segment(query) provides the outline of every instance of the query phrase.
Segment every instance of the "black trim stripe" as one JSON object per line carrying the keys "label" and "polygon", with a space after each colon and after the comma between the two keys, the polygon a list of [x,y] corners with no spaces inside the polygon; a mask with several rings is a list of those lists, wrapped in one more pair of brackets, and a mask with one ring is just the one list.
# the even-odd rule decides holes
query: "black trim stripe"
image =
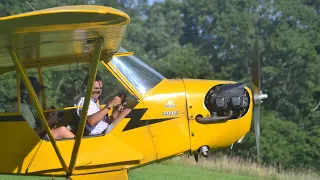
{"label": "black trim stripe", "polygon": [[125,117],[127,118],[131,118],[128,123],[122,131],[122,132],[130,130],[141,127],[152,124],[154,124],[162,122],[173,119],[176,119],[174,118],[165,118],[157,119],[141,120],[141,119],[147,110],[147,108],[144,108],[140,109],[134,109]]}
{"label": "black trim stripe", "polygon": [[14,115],[10,116],[0,116],[0,122],[10,122],[15,121],[13,122],[21,121],[25,121],[25,120],[22,115]]}

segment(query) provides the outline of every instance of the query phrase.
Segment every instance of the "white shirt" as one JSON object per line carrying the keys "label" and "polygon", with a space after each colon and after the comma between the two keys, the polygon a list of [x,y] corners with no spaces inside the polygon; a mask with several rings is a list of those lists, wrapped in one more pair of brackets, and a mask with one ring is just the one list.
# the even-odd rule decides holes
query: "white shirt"
{"label": "white shirt", "polygon": [[[108,128],[109,124],[107,123],[102,119],[94,126],[91,126],[86,123],[86,127],[89,132],[90,132],[89,135],[94,135],[101,134]],[[94,114],[100,111],[100,107],[99,106],[95,101],[95,100],[91,98],[90,101],[90,102],[87,115],[89,116]],[[83,106],[85,97],[81,97],[77,105],[75,106]],[[80,110],[82,110],[82,108],[78,108],[77,110],[77,114],[79,115],[80,118]]]}

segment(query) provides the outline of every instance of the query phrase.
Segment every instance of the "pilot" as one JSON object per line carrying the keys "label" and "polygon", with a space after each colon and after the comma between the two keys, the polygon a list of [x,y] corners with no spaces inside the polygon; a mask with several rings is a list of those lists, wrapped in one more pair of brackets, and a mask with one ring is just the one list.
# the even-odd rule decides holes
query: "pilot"
{"label": "pilot", "polygon": [[[49,139],[42,125],[41,126],[41,122],[38,118],[32,105],[31,99],[23,83],[20,84],[21,100],[21,113],[24,118],[27,122],[42,139]],[[74,138],[75,136],[71,131],[64,126],[61,126],[51,131],[52,134],[55,139],[70,138]],[[29,79],[38,98],[39,100],[41,90],[45,89],[46,87],[41,85],[35,77],[31,76],[30,75]],[[58,121],[57,113],[50,113],[46,118],[48,124],[51,129]],[[17,112],[17,102],[13,107],[13,112]]]}
{"label": "pilot", "polygon": [[[88,110],[87,116],[88,116],[86,124],[86,129],[89,135],[97,135],[110,132],[110,131],[132,110],[128,108],[124,108],[121,103],[121,99],[119,96],[115,96],[111,101],[109,101],[105,107],[101,109],[99,103],[99,97],[100,97],[102,93],[102,89],[103,85],[101,77],[97,75],[94,84],[92,94],[89,105]],[[83,106],[85,97],[81,97],[78,102],[76,106]],[[108,118],[108,113],[113,107],[114,109],[112,115]],[[87,85],[88,81],[88,75],[83,82],[85,86]],[[77,108],[77,112],[80,117],[81,108]]]}

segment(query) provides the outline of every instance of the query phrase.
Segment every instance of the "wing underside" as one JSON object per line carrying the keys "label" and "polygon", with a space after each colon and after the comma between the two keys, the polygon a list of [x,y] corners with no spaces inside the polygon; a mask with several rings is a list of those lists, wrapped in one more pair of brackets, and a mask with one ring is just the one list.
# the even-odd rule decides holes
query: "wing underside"
{"label": "wing underside", "polygon": [[41,11],[36,11],[18,15],[0,18],[0,74],[14,69],[14,65],[8,52],[8,47],[12,47],[15,51],[19,59],[26,68],[41,66],[49,66],[68,62],[85,61],[89,61],[92,55],[94,40],[99,37],[104,37],[104,42],[101,57],[105,58],[119,50],[121,42],[125,33],[126,27],[130,20],[126,14],[113,8],[97,6],[72,6],[68,8],[63,7],[53,8]]}

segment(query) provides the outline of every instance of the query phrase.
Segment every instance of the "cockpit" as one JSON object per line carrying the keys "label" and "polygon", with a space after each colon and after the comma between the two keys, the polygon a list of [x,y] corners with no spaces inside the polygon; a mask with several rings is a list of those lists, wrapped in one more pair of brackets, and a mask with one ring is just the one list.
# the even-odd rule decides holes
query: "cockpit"
{"label": "cockpit", "polygon": [[[39,80],[40,84],[48,87],[41,91],[39,101],[44,114],[47,115],[56,111],[59,119],[53,128],[64,126],[75,134],[77,133],[79,118],[75,112],[80,107],[76,106],[79,99],[84,96],[87,88],[83,81],[89,72],[89,62],[84,62],[80,60],[73,60],[64,64],[45,66],[30,67],[26,69],[27,75],[35,77]],[[104,85],[101,90],[102,94],[98,101],[101,108],[105,107],[108,102],[114,97],[122,93],[126,95],[126,107],[133,109],[140,101],[143,95],[162,81],[165,77],[140,60],[131,53],[121,47],[118,55],[113,56],[110,61],[100,61],[98,65],[97,75],[101,76]],[[19,87],[22,82],[16,71],[0,72],[0,121],[14,121],[14,117],[21,116],[21,92]],[[11,103],[17,102],[19,107],[12,111]]]}

